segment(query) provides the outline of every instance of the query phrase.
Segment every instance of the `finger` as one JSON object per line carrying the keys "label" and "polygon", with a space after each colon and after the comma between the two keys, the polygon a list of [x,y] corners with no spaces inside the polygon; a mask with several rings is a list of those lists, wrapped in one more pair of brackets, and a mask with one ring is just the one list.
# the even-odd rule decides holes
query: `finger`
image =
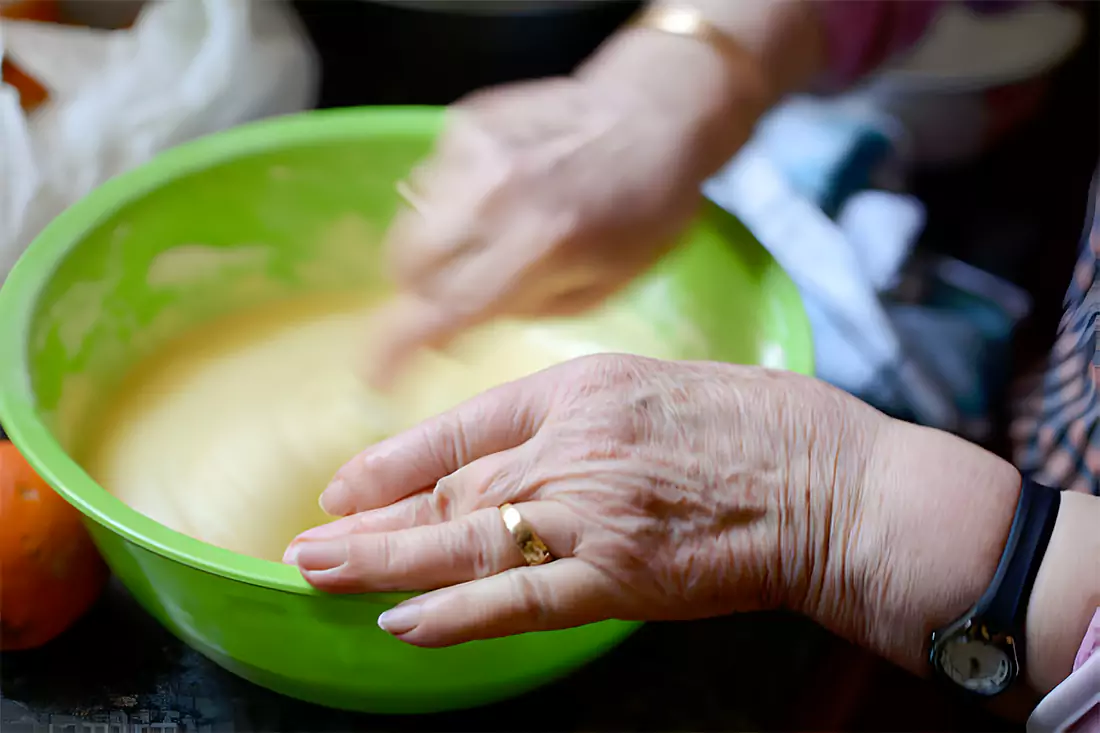
{"label": "finger", "polygon": [[[487,508],[446,523],[414,527],[393,532],[349,534],[338,538],[297,543],[296,563],[307,581],[321,590],[339,593],[426,590],[486,577],[524,565],[524,558],[497,508]],[[572,554],[570,540],[575,534],[575,515],[566,507],[550,502],[527,502],[522,505],[524,519],[535,527],[553,553]]]}
{"label": "finger", "polygon": [[436,192],[439,187],[414,188],[412,183],[402,184],[403,196],[412,208],[400,211],[395,217],[388,230],[384,247],[391,275],[397,284],[404,289],[420,293],[427,288],[423,283],[441,270],[454,258],[464,254],[479,241],[467,209],[472,206],[452,201],[457,194]]}
{"label": "finger", "polygon": [[[529,147],[575,129],[579,118],[586,116],[586,106],[576,93],[577,87],[575,80],[564,78],[551,78],[487,88],[476,91],[460,100],[449,109],[451,114],[449,130],[463,141],[465,150],[495,151]],[[474,146],[479,134],[481,139],[480,148]]]}
{"label": "finger", "polygon": [[529,632],[569,628],[615,617],[622,606],[620,588],[599,570],[580,559],[567,558],[536,567],[522,567],[479,580],[416,597],[385,612],[378,619],[379,626],[402,641],[422,647],[438,647]]}
{"label": "finger", "polygon": [[616,289],[617,283],[608,278],[597,283],[580,284],[574,288],[563,287],[553,291],[546,291],[544,297],[528,299],[518,311],[517,315],[530,318],[555,318],[573,316],[599,306],[613,294]]}
{"label": "finger", "polygon": [[374,483],[355,493],[355,518],[367,531],[387,531],[424,524],[448,521],[480,509],[499,506],[507,502],[513,503],[527,500],[538,487],[526,487],[525,477],[529,460],[525,444],[520,446],[487,455],[469,463],[456,471],[438,480],[431,491],[423,490],[391,504],[379,503]]}
{"label": "finger", "polygon": [[448,261],[464,254],[481,242],[480,229],[485,218],[483,205],[492,199],[493,192],[502,189],[512,170],[511,161],[500,153],[473,116],[466,114],[451,114],[445,131],[431,157],[411,171],[405,180],[397,184],[398,192],[411,208],[398,213],[390,227],[385,247],[393,276],[403,288],[423,293],[429,276],[446,269]]}
{"label": "finger", "polygon": [[550,390],[546,388],[547,372],[543,372],[491,389],[442,414],[424,421],[417,426],[368,448],[342,467],[320,497],[321,506],[331,516],[344,516],[389,505],[428,487],[480,458],[507,451],[524,443],[536,434],[548,411]]}
{"label": "finger", "polygon": [[389,532],[420,526],[446,522],[479,509],[498,507],[507,502],[515,503],[527,500],[537,487],[525,490],[526,456],[525,445],[486,456],[471,463],[437,482],[433,491],[423,490],[392,504],[372,509],[366,509],[305,531],[296,537],[284,556],[284,562],[292,562],[297,551],[293,544],[305,541],[330,539],[351,534]]}
{"label": "finger", "polygon": [[475,325],[479,319],[465,309],[443,307],[434,301],[426,300],[413,293],[399,296],[375,312],[367,331],[370,335],[370,343],[362,371],[365,382],[377,389],[388,389],[414,353],[423,348],[439,349],[444,347],[460,332]]}
{"label": "finger", "polygon": [[438,506],[431,491],[422,491],[391,505],[342,517],[333,521],[308,529],[294,538],[284,553],[283,562],[295,565],[300,543],[310,541],[333,539],[359,533],[370,533],[391,532],[416,526],[436,524],[447,520],[440,516]]}
{"label": "finger", "polygon": [[[378,388],[387,388],[413,354],[422,348],[443,349],[459,334],[500,316],[537,312],[537,302],[545,301],[543,281],[559,282],[560,277],[531,277],[532,263],[527,257],[541,248],[533,238],[519,235],[510,235],[503,238],[494,238],[438,263],[438,268],[420,273],[416,282],[403,284],[404,292],[374,313],[371,323],[371,347],[364,371],[366,382]],[[501,245],[515,241],[531,244],[531,251]]]}

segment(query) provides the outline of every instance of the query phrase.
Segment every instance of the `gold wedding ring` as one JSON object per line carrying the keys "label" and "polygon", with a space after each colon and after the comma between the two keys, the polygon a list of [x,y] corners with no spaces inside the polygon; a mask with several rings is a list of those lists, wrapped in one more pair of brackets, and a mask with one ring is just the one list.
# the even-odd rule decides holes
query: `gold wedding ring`
{"label": "gold wedding ring", "polygon": [[528,566],[537,566],[548,562],[553,559],[548,547],[529,524],[522,517],[518,509],[511,504],[505,503],[499,509],[505,526],[513,538],[525,561]]}

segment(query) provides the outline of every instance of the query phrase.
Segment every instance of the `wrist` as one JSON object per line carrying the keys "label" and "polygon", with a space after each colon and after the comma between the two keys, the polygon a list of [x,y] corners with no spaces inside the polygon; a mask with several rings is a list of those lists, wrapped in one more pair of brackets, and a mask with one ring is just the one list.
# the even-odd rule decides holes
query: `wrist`
{"label": "wrist", "polygon": [[727,0],[651,0],[650,6],[692,10],[720,37],[722,43],[630,24],[616,34],[578,70],[577,77],[605,87],[613,94],[625,92],[646,100],[653,111],[674,117],[680,125],[679,142],[694,147],[702,180],[718,170],[748,138],[759,117],[786,94],[802,88],[821,71],[826,62],[824,31],[813,2],[805,0],[757,0],[753,2],[731,2]]}
{"label": "wrist", "polygon": [[1057,520],[1028,602],[1025,636],[1026,659],[1024,672],[1031,688],[1044,695],[1071,673],[1073,662],[1092,617],[1100,606],[1100,519],[1100,497],[1074,492],[1063,492]]}
{"label": "wrist", "polygon": [[975,604],[990,584],[1006,544],[1020,490],[1021,476],[1011,464],[964,440],[939,431],[894,421],[880,433],[863,481],[854,489],[853,510],[855,530],[840,541],[844,570],[834,591],[832,605],[818,622],[919,675],[929,674],[928,643],[932,632],[958,619]]}
{"label": "wrist", "polygon": [[785,391],[790,402],[778,412],[798,416],[795,447],[786,463],[778,528],[777,552],[771,574],[780,583],[774,605],[793,610],[836,630],[836,623],[844,614],[838,603],[851,583],[845,575],[850,568],[847,540],[861,531],[858,507],[860,493],[856,488],[864,483],[881,432],[891,426],[892,420],[860,400],[818,380],[796,377],[797,382],[810,388],[798,390],[793,382]]}
{"label": "wrist", "polygon": [[687,169],[699,184],[722,167],[748,139],[756,123],[776,97],[760,67],[748,55],[738,64],[705,41],[645,27],[629,25],[617,33],[575,72],[580,81],[599,89],[600,93],[627,106],[646,123],[658,127],[667,140],[665,144],[682,151],[687,159]]}

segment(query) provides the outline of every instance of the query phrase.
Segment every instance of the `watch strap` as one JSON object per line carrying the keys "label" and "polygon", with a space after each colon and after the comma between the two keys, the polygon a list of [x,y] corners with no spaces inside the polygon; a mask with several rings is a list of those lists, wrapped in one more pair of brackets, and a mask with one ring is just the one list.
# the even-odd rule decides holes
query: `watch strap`
{"label": "watch strap", "polygon": [[1022,479],[1020,494],[1006,547],[991,583],[974,608],[973,615],[979,617],[989,629],[1003,633],[1021,633],[1023,627],[1031,592],[1055,525],[1060,505],[1061,491],[1038,483],[1026,476]]}

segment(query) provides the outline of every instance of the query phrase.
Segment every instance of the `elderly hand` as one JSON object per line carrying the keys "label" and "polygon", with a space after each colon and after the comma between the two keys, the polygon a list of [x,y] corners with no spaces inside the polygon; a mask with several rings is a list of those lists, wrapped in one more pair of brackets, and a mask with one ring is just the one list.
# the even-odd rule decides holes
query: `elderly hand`
{"label": "elderly hand", "polygon": [[[847,543],[861,525],[860,491],[877,436],[888,418],[818,381],[793,374],[724,364],[667,362],[628,356],[604,355],[573,361],[498,388],[361,453],[341,469],[321,498],[328,513],[348,516],[300,535],[286,553],[313,586],[333,593],[442,588],[408,601],[385,613],[379,623],[398,638],[417,645],[434,646],[536,630],[567,627],[603,619],[678,619],[781,606],[811,611],[837,602],[836,593],[849,585],[841,573],[854,570]],[[497,507],[512,502],[558,558],[547,564],[528,568]]]}
{"label": "elderly hand", "polygon": [[574,79],[559,79],[491,90],[467,100],[452,111],[451,120],[434,156],[420,167],[399,188],[411,206],[396,217],[387,244],[393,276],[403,295],[379,319],[391,326],[377,368],[383,373],[416,347],[442,345],[459,330],[501,315],[544,315],[577,311],[596,303],[652,264],[689,220],[699,200],[698,178],[671,115]]}
{"label": "elderly hand", "polygon": [[378,316],[383,331],[375,332],[373,376],[384,381],[408,353],[422,346],[441,346],[460,330],[499,316],[552,315],[580,311],[602,300],[652,264],[688,223],[700,200],[699,185],[745,140],[762,106],[761,80],[747,75],[736,84],[719,56],[702,44],[652,33],[618,40],[614,56],[594,59],[576,75],[486,90],[456,104],[435,153],[398,186],[410,207],[398,214],[388,235],[387,252],[400,296]]}

